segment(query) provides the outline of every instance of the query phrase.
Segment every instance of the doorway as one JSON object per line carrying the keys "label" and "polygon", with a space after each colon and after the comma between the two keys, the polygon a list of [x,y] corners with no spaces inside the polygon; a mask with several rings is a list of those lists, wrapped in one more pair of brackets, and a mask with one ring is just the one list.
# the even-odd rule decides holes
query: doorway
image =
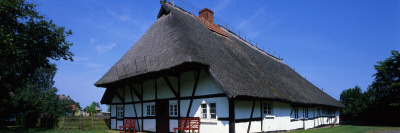
{"label": "doorway", "polygon": [[167,100],[159,100],[157,101],[156,102],[156,132],[159,133],[169,133],[169,101]]}

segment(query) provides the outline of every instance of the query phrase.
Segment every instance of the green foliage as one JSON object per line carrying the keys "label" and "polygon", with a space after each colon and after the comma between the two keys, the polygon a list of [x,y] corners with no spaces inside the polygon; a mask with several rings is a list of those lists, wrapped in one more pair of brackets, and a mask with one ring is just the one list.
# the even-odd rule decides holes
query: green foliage
{"label": "green foliage", "polygon": [[59,100],[56,94],[57,88],[53,87],[54,83],[53,78],[57,70],[55,65],[49,62],[52,60],[72,60],[73,54],[69,51],[69,47],[73,45],[65,39],[73,33],[70,30],[66,32],[64,27],[57,26],[51,20],[47,20],[35,10],[36,5],[22,0],[1,0],[0,5],[0,53],[2,57],[0,60],[0,114],[0,121],[8,121],[10,116],[17,115],[20,123],[30,127],[35,126],[37,121],[42,113],[48,114],[53,118],[64,115],[67,107],[64,104],[70,104]]}
{"label": "green foliage", "polygon": [[351,88],[343,91],[340,96],[340,102],[344,104],[347,107],[343,109],[341,113],[342,113],[342,119],[352,119],[359,118],[359,115],[363,113],[366,108],[367,108],[365,102],[365,97],[360,87],[356,86],[353,88]]}
{"label": "green foliage", "polygon": [[91,115],[89,116],[95,116],[95,115],[97,112],[96,107],[100,108],[100,104],[98,102],[94,102],[93,100],[92,104],[84,108],[86,109],[84,111],[89,114]]}
{"label": "green foliage", "polygon": [[383,61],[379,61],[378,64],[373,67],[377,70],[377,73],[373,75],[375,78],[374,83],[373,81],[372,86],[375,90],[377,99],[380,100],[386,104],[389,104],[389,106],[398,106],[399,108],[400,102],[400,55],[398,51],[393,51],[391,52],[392,56]]}
{"label": "green foliage", "polygon": [[399,125],[398,120],[400,116],[400,55],[397,51],[392,51],[392,56],[388,58],[383,61],[379,61],[377,65],[374,66],[377,71],[377,73],[373,75],[375,78],[371,86],[370,85],[366,92],[362,92],[358,86],[345,90],[341,93],[340,100],[347,108],[342,109],[341,116],[341,120],[357,122],[358,121],[363,121],[364,124],[394,125]]}

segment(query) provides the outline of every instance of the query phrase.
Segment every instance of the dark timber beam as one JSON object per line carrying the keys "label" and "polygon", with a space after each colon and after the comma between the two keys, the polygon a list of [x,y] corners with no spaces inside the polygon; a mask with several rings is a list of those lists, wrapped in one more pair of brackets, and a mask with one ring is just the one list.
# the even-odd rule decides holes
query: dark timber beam
{"label": "dark timber beam", "polygon": [[303,129],[305,129],[305,108],[303,106]]}
{"label": "dark timber beam", "polygon": [[140,101],[143,101],[143,95],[140,94],[134,86],[135,85],[131,85],[133,84],[128,83],[129,88],[130,86],[131,92],[132,90],[134,94],[138,97]]}
{"label": "dark timber beam", "polygon": [[261,120],[260,118],[261,124],[261,132],[263,132],[263,117],[264,119],[263,114],[262,108],[263,109],[262,105],[262,101],[258,102],[260,103],[260,114]]}
{"label": "dark timber beam", "polygon": [[229,133],[235,133],[235,102],[233,98],[229,99]]}
{"label": "dark timber beam", "polygon": [[251,120],[253,117],[254,110],[255,104],[255,100],[253,100],[251,113],[250,118],[250,119],[247,131],[247,133],[251,132],[250,131],[251,123],[252,121]]}
{"label": "dark timber beam", "polygon": [[[124,115],[123,114],[123,119],[125,117],[125,94],[126,88],[125,87],[121,87],[123,88],[123,95],[122,93],[123,97],[123,102],[122,100],[123,104],[123,111],[122,111]],[[123,124],[124,126],[125,124],[124,119],[123,122],[122,120]]]}
{"label": "dark timber beam", "polygon": [[181,104],[180,95],[181,91],[179,90],[181,89],[180,86],[180,73],[178,76],[178,98],[177,96],[178,100],[177,98],[178,102],[178,119],[180,119],[181,115],[180,102]]}
{"label": "dark timber beam", "polygon": [[197,85],[198,83],[201,70],[200,68],[198,71],[197,69],[197,73],[193,89],[189,105],[186,117],[189,117],[190,112],[193,101],[193,98],[195,94],[197,87]]}
{"label": "dark timber beam", "polygon": [[[138,117],[137,114],[136,107],[134,101],[132,90],[130,88],[131,101],[132,99],[133,105],[132,103],[134,110],[135,116]],[[140,124],[137,122],[136,122],[138,126],[138,130],[140,131]]]}
{"label": "dark timber beam", "polygon": [[167,76],[163,76],[163,77],[165,81],[169,87],[171,91],[172,91],[176,98],[177,96],[178,98],[178,93],[176,91],[173,87],[170,81]]}
{"label": "dark timber beam", "polygon": [[[143,100],[141,103],[141,116],[142,120],[141,118],[141,124],[143,128],[142,127],[142,132],[144,130],[143,121],[144,120],[143,117],[144,117],[143,114],[144,109],[143,108]],[[143,91],[143,82],[141,82],[141,93],[142,97],[144,92]]]}

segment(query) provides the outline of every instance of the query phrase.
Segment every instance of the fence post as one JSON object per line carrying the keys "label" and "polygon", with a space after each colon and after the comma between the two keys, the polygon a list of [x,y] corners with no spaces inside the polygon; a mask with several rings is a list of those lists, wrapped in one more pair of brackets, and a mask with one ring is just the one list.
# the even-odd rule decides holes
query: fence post
{"label": "fence post", "polygon": [[65,124],[65,115],[63,118],[62,127],[63,131],[65,127],[64,128]]}
{"label": "fence post", "polygon": [[91,128],[93,131],[93,118],[92,116],[91,123]]}
{"label": "fence post", "polygon": [[83,117],[81,115],[80,120],[80,129],[84,130],[83,129]]}

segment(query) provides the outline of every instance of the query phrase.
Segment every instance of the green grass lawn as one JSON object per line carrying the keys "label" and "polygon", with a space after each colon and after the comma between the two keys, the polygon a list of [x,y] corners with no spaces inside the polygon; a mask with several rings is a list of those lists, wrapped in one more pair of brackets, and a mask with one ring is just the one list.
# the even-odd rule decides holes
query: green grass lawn
{"label": "green grass lawn", "polygon": [[341,126],[326,128],[315,129],[307,130],[300,130],[289,132],[292,133],[379,133],[379,131],[395,131],[400,132],[400,127],[391,127],[373,126],[361,126],[345,125],[341,125]]}

